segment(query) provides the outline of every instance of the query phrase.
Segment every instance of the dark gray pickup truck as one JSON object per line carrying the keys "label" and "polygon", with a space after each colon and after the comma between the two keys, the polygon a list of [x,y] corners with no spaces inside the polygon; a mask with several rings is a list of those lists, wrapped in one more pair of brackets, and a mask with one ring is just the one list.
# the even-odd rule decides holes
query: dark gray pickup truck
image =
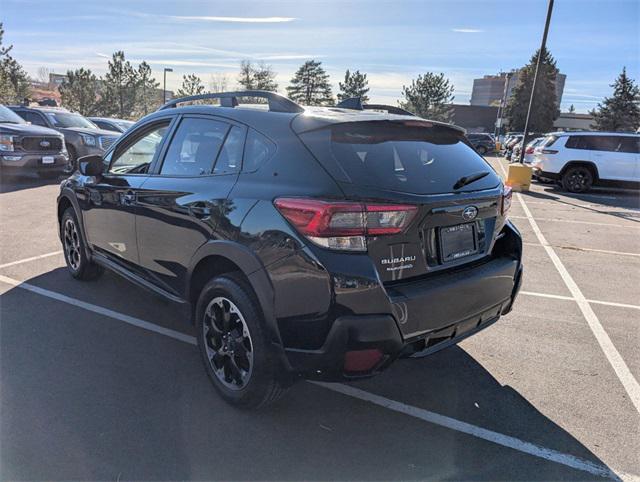
{"label": "dark gray pickup truck", "polygon": [[63,135],[53,129],[29,124],[5,106],[0,105],[0,167],[3,172],[25,173],[34,172],[43,177],[56,176],[69,169],[69,160]]}

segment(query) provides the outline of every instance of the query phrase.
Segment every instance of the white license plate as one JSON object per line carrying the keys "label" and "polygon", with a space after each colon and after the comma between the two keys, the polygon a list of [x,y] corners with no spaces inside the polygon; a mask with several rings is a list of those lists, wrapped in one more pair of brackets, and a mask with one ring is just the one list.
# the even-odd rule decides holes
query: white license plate
{"label": "white license plate", "polygon": [[52,156],[43,156],[42,159],[42,163],[45,164],[54,164],[55,162],[55,158]]}

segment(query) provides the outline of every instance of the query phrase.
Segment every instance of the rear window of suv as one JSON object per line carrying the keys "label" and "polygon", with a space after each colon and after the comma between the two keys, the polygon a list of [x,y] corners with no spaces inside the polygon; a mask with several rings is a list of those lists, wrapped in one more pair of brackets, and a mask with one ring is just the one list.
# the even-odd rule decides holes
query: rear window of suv
{"label": "rear window of suv", "polygon": [[462,190],[477,190],[493,188],[499,184],[499,178],[484,159],[467,143],[463,133],[448,127],[421,121],[368,121],[339,124],[301,134],[302,140],[337,180],[369,186],[380,189],[419,194],[433,194],[451,192],[453,186],[461,177],[488,170],[489,175],[467,186]]}

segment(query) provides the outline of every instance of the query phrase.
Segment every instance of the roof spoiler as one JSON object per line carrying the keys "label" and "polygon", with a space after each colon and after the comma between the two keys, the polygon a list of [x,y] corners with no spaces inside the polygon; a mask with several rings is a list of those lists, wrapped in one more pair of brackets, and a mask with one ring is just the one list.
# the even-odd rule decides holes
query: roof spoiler
{"label": "roof spoiler", "polygon": [[210,93],[183,97],[174,99],[161,106],[158,111],[176,107],[177,104],[201,100],[214,99],[220,99],[220,107],[233,107],[239,106],[238,97],[248,97],[263,98],[267,100],[270,111],[274,112],[293,113],[299,113],[305,111],[302,107],[288,98],[274,92],[259,90],[247,90],[243,91],[232,92]]}
{"label": "roof spoiler", "polygon": [[413,113],[399,107],[382,104],[363,104],[360,97],[353,97],[344,100],[337,104],[336,107],[353,110],[381,110],[386,111],[391,114],[415,116]]}

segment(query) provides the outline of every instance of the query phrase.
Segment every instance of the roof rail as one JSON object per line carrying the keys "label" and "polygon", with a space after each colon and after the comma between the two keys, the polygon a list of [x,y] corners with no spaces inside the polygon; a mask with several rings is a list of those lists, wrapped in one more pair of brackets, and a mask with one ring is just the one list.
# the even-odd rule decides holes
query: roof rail
{"label": "roof rail", "polygon": [[180,103],[211,99],[220,99],[220,105],[223,107],[234,107],[239,106],[238,97],[254,97],[267,99],[269,107],[269,111],[289,113],[299,113],[305,111],[302,107],[288,98],[274,92],[259,90],[247,90],[243,91],[232,92],[210,93],[184,97],[173,99],[162,106],[157,110],[163,110],[176,107]]}
{"label": "roof rail", "polygon": [[360,97],[353,97],[344,100],[337,104],[336,107],[354,110],[385,110],[392,114],[415,116],[416,115],[406,110],[399,107],[389,105],[381,104],[363,104]]}

